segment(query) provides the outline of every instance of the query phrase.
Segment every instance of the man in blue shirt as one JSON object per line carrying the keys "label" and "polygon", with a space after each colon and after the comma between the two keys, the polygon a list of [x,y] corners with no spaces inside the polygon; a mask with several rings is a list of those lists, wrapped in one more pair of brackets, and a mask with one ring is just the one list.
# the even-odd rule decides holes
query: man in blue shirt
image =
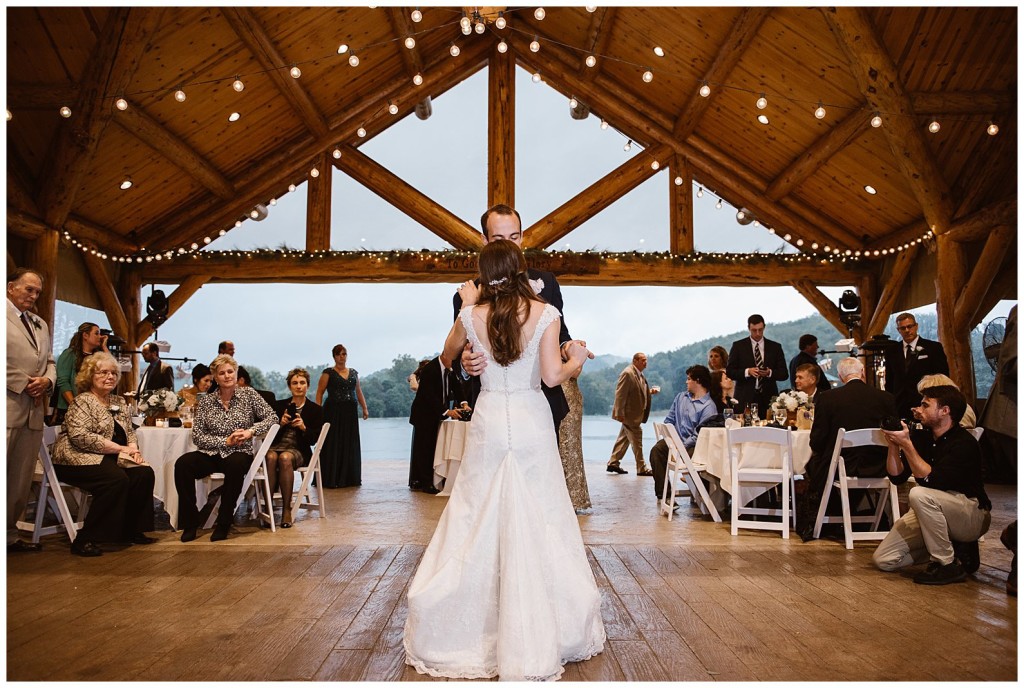
{"label": "man in blue shirt", "polygon": [[[675,426],[686,450],[691,455],[697,440],[697,430],[700,425],[718,413],[717,408],[709,392],[711,385],[711,374],[707,367],[700,365],[695,365],[686,370],[686,391],[676,395],[671,408],[664,422]],[[665,440],[661,439],[650,449],[649,460],[654,478],[654,489],[659,500],[662,496],[669,451]]]}

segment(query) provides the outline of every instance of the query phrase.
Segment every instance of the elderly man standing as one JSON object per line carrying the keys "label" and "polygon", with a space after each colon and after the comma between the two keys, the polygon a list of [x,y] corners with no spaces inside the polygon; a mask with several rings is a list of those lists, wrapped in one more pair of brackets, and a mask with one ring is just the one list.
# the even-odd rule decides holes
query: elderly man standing
{"label": "elderly man standing", "polygon": [[56,381],[56,368],[51,349],[50,334],[46,322],[29,311],[35,304],[43,288],[42,277],[37,272],[23,268],[15,270],[9,277],[7,288],[8,301],[7,322],[7,552],[39,551],[42,545],[25,542],[19,539],[16,524],[25,507],[34,472],[36,459],[41,445],[46,400]]}
{"label": "elderly man standing", "polygon": [[650,476],[654,474],[645,466],[642,447],[642,431],[640,426],[648,419],[651,403],[651,395],[658,393],[658,389],[650,389],[643,372],[647,365],[647,355],[639,351],[634,356],[630,365],[623,369],[618,379],[614,400],[612,418],[622,424],[606,469],[610,473],[627,474],[627,470],[621,468],[620,461],[627,449],[631,447],[636,459],[637,474],[641,476]]}

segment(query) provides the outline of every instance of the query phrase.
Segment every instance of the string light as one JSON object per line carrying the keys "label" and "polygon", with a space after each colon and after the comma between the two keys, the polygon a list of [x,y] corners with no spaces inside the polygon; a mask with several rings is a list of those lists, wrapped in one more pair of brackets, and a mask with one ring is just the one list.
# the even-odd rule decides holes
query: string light
{"label": "string light", "polygon": [[412,50],[416,45],[415,37],[409,36],[404,39],[404,44],[406,48]]}
{"label": "string light", "polygon": [[498,43],[497,48],[498,52],[503,54],[507,52],[508,46],[506,42],[503,40]]}
{"label": "string light", "polygon": [[351,67],[356,67],[360,64],[360,60],[358,56],[353,52],[348,58],[348,62]]}
{"label": "string light", "polygon": [[719,198],[715,206],[715,208],[719,210],[722,208],[723,202],[721,198]]}
{"label": "string light", "polygon": [[357,129],[357,134],[360,138],[364,138],[366,136],[367,132],[365,128],[361,126]]}
{"label": "string light", "polygon": [[578,104],[578,102],[576,98],[575,97],[571,97],[569,101],[569,106],[572,110],[573,109],[577,108]]}
{"label": "string light", "polygon": [[541,76],[539,72],[536,72],[532,75],[531,80],[535,83],[540,83],[541,81]]}
{"label": "string light", "polygon": [[118,110],[123,111],[127,110],[128,106],[127,100],[123,98],[118,98],[115,102],[115,106]]}
{"label": "string light", "polygon": [[674,184],[677,186],[681,186],[683,183],[683,178],[680,176],[676,176],[674,179]]}
{"label": "string light", "polygon": [[502,12],[498,12],[500,13],[495,21],[495,27],[500,30],[506,29],[507,22]]}
{"label": "string light", "polygon": [[288,189],[289,192],[294,192],[296,189],[297,188],[295,184],[289,184]]}
{"label": "string light", "polygon": [[699,90],[699,95],[705,98],[709,97],[711,93],[711,89],[706,81],[704,81],[701,86]]}
{"label": "string light", "polygon": [[8,108],[7,110],[7,121],[11,121],[13,117],[12,113]]}
{"label": "string light", "polygon": [[596,11],[597,7],[592,5],[590,6],[585,6],[585,8],[587,12],[592,13]]}
{"label": "string light", "polygon": [[627,142],[623,147],[623,151],[628,152],[631,150],[632,146],[632,141],[631,139],[627,141]]}
{"label": "string light", "polygon": [[300,78],[302,73],[298,66],[293,65],[289,71],[290,76],[295,79]]}
{"label": "string light", "polygon": [[414,84],[414,85],[418,86],[422,85],[423,81],[423,78],[421,74],[417,73],[413,78],[412,80]]}
{"label": "string light", "polygon": [[[332,153],[332,156],[336,159],[340,159],[342,156],[342,152],[339,148],[335,148]],[[272,205],[276,202],[272,198],[271,205]]]}
{"label": "string light", "polygon": [[660,164],[657,160],[653,160],[650,165],[652,170],[657,170],[660,168]]}
{"label": "string light", "polygon": [[653,80],[654,76],[651,70],[647,70],[643,73],[642,78],[645,83],[649,83]]}
{"label": "string light", "polygon": [[535,36],[534,39],[529,45],[530,51],[535,53],[539,52],[540,48],[540,43]]}
{"label": "string light", "polygon": [[72,113],[71,109],[66,106],[62,106],[59,110],[60,115],[64,118],[70,118]]}
{"label": "string light", "polygon": [[537,7],[534,12],[534,18],[539,21],[543,21],[546,15],[546,13],[543,7]]}
{"label": "string light", "polygon": [[769,119],[766,115],[762,114],[757,116],[757,121],[760,123],[764,125],[768,125],[769,123]]}
{"label": "string light", "polygon": [[389,101],[388,110],[391,115],[397,115],[399,111],[399,107],[394,103]]}
{"label": "string light", "polygon": [[[320,174],[318,168],[314,166],[310,171],[309,175],[313,178],[318,178]],[[257,215],[253,215],[254,218]]]}
{"label": "string light", "polygon": [[474,25],[474,29],[477,34],[483,34],[486,29],[484,22],[478,22]]}
{"label": "string light", "polygon": [[928,125],[928,131],[933,134],[938,132],[941,127],[940,123],[936,120],[932,120]]}
{"label": "string light", "polygon": [[411,15],[411,20],[415,23],[421,22],[423,17],[422,13],[418,7],[412,11]]}
{"label": "string light", "polygon": [[600,128],[603,130],[607,130],[609,127],[609,125],[607,121],[602,119],[600,124]]}
{"label": "string light", "polygon": [[173,96],[176,101],[180,103],[184,103],[187,97],[183,89],[179,88],[174,92]]}
{"label": "string light", "polygon": [[593,68],[596,64],[597,61],[595,55],[588,55],[585,60],[585,63],[588,68]]}
{"label": "string light", "polygon": [[755,103],[757,108],[762,110],[767,107],[767,100],[765,94],[762,92],[760,96]]}
{"label": "string light", "polygon": [[471,20],[464,13],[460,21],[460,26],[463,34],[468,35],[472,32]]}
{"label": "string light", "polygon": [[826,112],[821,101],[819,101],[817,107],[814,112],[815,117],[820,120],[826,116]]}
{"label": "string light", "polygon": [[882,119],[880,113],[876,112],[874,116],[871,118],[870,123],[873,128],[878,128],[882,126]]}
{"label": "string light", "polygon": [[242,92],[245,88],[244,84],[239,77],[236,77],[232,84],[232,88],[237,92]]}
{"label": "string light", "polygon": [[461,53],[460,49],[457,45],[453,43],[450,47],[449,51],[452,57],[456,57]]}
{"label": "string light", "polygon": [[998,125],[994,123],[990,123],[987,128],[986,131],[988,135],[993,136],[997,135],[999,131]]}

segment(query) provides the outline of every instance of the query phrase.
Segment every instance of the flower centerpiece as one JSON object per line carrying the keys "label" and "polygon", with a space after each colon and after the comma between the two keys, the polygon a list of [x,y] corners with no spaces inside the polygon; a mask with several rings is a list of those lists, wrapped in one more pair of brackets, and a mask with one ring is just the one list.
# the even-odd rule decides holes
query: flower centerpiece
{"label": "flower centerpiece", "polygon": [[773,398],[770,405],[773,415],[778,414],[785,410],[786,416],[785,425],[800,427],[803,419],[807,418],[813,407],[809,396],[804,392],[793,390],[786,390]]}
{"label": "flower centerpiece", "polygon": [[137,407],[140,413],[146,416],[146,425],[154,425],[157,417],[165,417],[178,410],[180,403],[180,399],[172,389],[162,389],[143,391],[139,397]]}

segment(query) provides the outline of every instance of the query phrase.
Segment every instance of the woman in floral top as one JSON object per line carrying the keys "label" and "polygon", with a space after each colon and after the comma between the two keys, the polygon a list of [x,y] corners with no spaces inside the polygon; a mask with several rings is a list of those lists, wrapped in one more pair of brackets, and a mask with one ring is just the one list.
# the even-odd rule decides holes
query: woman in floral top
{"label": "woman in floral top", "polygon": [[182,530],[181,542],[195,540],[200,522],[199,512],[196,503],[196,480],[217,472],[225,474],[218,514],[211,541],[223,540],[227,538],[244,478],[252,462],[254,453],[253,436],[267,433],[277,420],[277,415],[255,389],[237,386],[237,362],[230,356],[223,354],[215,358],[210,367],[217,383],[217,390],[199,400],[194,413],[192,439],[198,450],[180,456],[175,465],[175,484],[179,499],[178,527]]}

